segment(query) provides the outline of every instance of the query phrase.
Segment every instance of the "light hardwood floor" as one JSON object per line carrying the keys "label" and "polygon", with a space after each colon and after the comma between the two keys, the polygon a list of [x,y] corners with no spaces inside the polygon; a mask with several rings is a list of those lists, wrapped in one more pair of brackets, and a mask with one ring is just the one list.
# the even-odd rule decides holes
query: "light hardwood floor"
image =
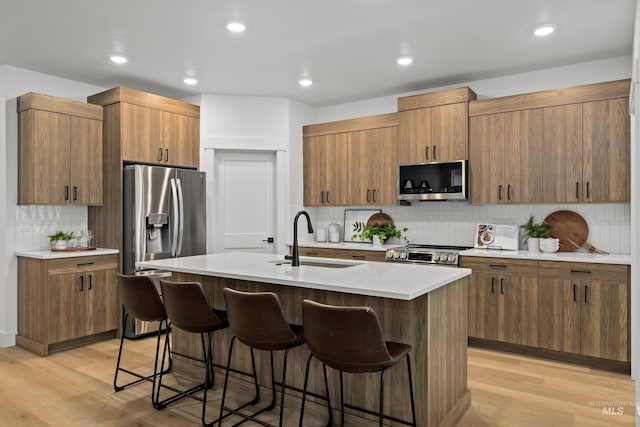
{"label": "light hardwood floor", "polygon": [[[0,350],[0,426],[173,426],[199,426],[200,403],[195,401],[181,402],[162,411],[152,409],[148,396],[150,385],[144,384],[114,394],[112,384],[118,341],[111,340],[42,358],[16,347]],[[628,376],[609,373],[571,365],[480,349],[470,348],[468,382],[472,395],[472,406],[458,425],[462,427],[502,426],[507,427],[528,426],[633,426],[635,420],[634,383]],[[130,367],[143,366],[152,360],[153,338],[127,343],[126,363]],[[222,382],[217,377],[211,400],[211,415],[216,416]],[[323,426],[324,412],[320,411],[305,419],[305,426]],[[603,414],[602,401],[613,402],[615,407],[622,406],[622,415]],[[297,407],[287,410],[287,425],[297,425]]]}

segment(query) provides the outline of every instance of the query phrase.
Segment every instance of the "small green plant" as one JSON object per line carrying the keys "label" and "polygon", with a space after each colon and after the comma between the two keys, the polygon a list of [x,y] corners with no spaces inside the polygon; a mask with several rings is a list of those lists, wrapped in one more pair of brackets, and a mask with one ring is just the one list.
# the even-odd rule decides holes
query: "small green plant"
{"label": "small green plant", "polygon": [[375,223],[370,226],[365,226],[359,234],[354,234],[351,239],[359,238],[363,240],[371,240],[374,236],[378,236],[382,245],[390,237],[403,238],[408,245],[409,241],[404,234],[408,231],[408,228],[399,229],[393,224],[381,224]]}
{"label": "small green plant", "polygon": [[549,225],[544,223],[535,223],[533,214],[525,224],[521,225],[525,238],[525,242],[530,238],[543,238],[549,235],[553,228]]}
{"label": "small green plant", "polygon": [[70,240],[74,237],[74,233],[72,232],[64,232],[61,230],[57,230],[54,234],[46,236],[50,239],[50,243],[54,243],[58,241],[62,241],[63,240],[68,242]]}

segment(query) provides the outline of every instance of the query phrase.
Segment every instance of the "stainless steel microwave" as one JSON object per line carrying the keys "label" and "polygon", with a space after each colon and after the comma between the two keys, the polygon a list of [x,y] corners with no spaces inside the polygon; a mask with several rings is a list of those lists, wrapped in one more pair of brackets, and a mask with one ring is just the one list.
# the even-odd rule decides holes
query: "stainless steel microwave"
{"label": "stainless steel microwave", "polygon": [[403,201],[456,200],[467,200],[468,179],[467,160],[458,160],[454,161],[447,161],[400,165],[398,175],[398,200]]}

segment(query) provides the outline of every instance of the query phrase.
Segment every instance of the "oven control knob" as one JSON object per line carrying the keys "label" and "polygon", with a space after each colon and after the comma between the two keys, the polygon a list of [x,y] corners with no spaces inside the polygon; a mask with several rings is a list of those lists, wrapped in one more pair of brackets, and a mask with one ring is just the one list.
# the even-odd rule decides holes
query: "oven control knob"
{"label": "oven control knob", "polygon": [[456,256],[454,254],[450,254],[448,257],[448,262],[450,263],[454,263],[456,259]]}
{"label": "oven control knob", "polygon": [[386,258],[389,259],[393,259],[394,254],[392,253],[394,252],[387,252],[386,254]]}
{"label": "oven control knob", "polygon": [[404,252],[400,252],[400,259],[405,260],[409,257],[408,256],[407,252],[403,251]]}
{"label": "oven control knob", "polygon": [[395,253],[394,251],[393,257],[394,255],[394,259],[399,259],[401,254],[402,253],[396,251]]}
{"label": "oven control knob", "polygon": [[434,254],[432,258],[434,262],[439,262],[440,260],[440,256],[438,254]]}

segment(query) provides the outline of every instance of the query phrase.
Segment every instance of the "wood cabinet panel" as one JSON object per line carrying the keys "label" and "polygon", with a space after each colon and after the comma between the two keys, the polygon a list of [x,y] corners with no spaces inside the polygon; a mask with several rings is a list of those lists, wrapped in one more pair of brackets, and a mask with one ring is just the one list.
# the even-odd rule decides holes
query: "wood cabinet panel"
{"label": "wood cabinet panel", "polygon": [[630,118],[628,108],[628,97],[607,100],[583,103],[583,186],[581,195],[584,201],[591,202],[630,202]]}
{"label": "wood cabinet panel", "polygon": [[375,143],[372,129],[363,131],[351,132],[348,135],[349,180],[345,185],[348,189],[349,194],[348,199],[350,205],[366,205],[372,203],[372,185],[374,172],[377,172],[373,162],[373,155]]}
{"label": "wood cabinet panel", "polygon": [[324,149],[325,141],[325,136],[304,137],[303,146],[303,172],[304,206],[319,206],[324,203],[325,173],[325,153]]}
{"label": "wood cabinet panel", "polygon": [[171,165],[177,165],[196,168],[199,168],[199,151],[200,147],[199,128],[199,119],[188,116],[171,113],[167,112],[163,112],[163,136],[164,162]]}
{"label": "wood cabinet panel", "polygon": [[432,108],[432,120],[431,157],[433,161],[455,160],[468,159],[468,103],[460,103],[438,106]]}
{"label": "wood cabinet panel", "polygon": [[469,315],[469,336],[493,340],[498,340],[498,300],[496,292],[496,283],[494,275],[486,273],[473,273],[469,280],[469,299],[468,303]]}
{"label": "wood cabinet panel", "polygon": [[493,274],[516,274],[526,276],[537,276],[538,268],[537,270],[538,262],[536,261],[521,259],[493,258],[477,257],[470,257],[462,257],[461,263],[461,267],[471,269],[475,272],[487,272]]}
{"label": "wood cabinet panel", "polygon": [[541,150],[542,144],[543,114],[541,109],[534,109],[507,113],[504,114],[505,120],[503,155],[503,201],[510,203],[529,203],[540,202],[544,200],[543,189],[541,185],[543,171],[542,167],[544,154]]}
{"label": "wood cabinet panel", "polygon": [[49,295],[48,336],[47,344],[52,344],[80,337],[84,335],[85,329],[85,303],[84,284],[84,273],[72,273],[70,274],[54,274],[49,277],[47,285],[49,289]]}
{"label": "wood cabinet panel", "polygon": [[570,280],[553,278],[541,278],[538,283],[539,324],[538,329],[538,345],[543,348],[578,354],[580,353],[580,316],[579,287]]}
{"label": "wood cabinet panel", "polygon": [[162,149],[162,111],[152,108],[124,103],[120,103],[120,120],[121,146],[122,159],[126,161],[153,163],[160,163],[164,157]]}
{"label": "wood cabinet panel", "polygon": [[430,154],[430,150],[432,145],[431,124],[431,116],[432,112],[431,108],[418,109],[399,112],[399,144],[398,148],[399,164],[421,163],[431,161]]}
{"label": "wood cabinet panel", "polygon": [[471,203],[498,203],[502,198],[502,190],[504,158],[505,136],[504,113],[491,115],[471,117],[469,127],[470,138],[469,151],[469,176],[470,192],[469,199]]}
{"label": "wood cabinet panel", "polygon": [[[39,94],[30,93],[19,97],[19,126],[19,161],[18,204],[63,205],[67,204],[84,205],[102,205],[102,121],[94,118],[97,109],[101,111],[100,107]],[[51,108],[52,111],[38,109],[34,107]]]}
{"label": "wood cabinet panel", "polygon": [[114,268],[107,269],[96,269],[86,274],[88,289],[86,296],[86,309],[85,318],[86,323],[85,334],[89,335],[116,329],[118,327],[117,314],[118,312],[116,300],[114,297],[117,293],[117,285]]}
{"label": "wood cabinet panel", "polygon": [[[299,256],[306,256],[330,258],[345,259],[365,261],[385,262],[385,251],[377,251],[338,249],[327,248],[305,247],[299,247]],[[289,253],[291,254],[293,248],[289,247]]]}
{"label": "wood cabinet panel", "polygon": [[499,280],[500,294],[498,312],[500,319],[498,326],[498,341],[531,346],[538,346],[538,298],[537,277],[533,276],[503,275],[495,278]]}
{"label": "wood cabinet panel", "polygon": [[348,187],[349,183],[348,176],[348,134],[332,134],[325,137],[325,183],[326,193],[325,195],[326,205],[333,206],[342,206],[348,204]]}

